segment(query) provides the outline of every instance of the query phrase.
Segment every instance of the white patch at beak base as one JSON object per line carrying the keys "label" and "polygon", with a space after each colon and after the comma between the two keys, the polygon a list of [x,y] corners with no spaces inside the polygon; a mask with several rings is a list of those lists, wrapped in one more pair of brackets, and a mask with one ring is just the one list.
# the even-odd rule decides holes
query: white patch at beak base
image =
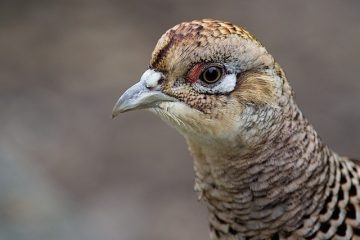
{"label": "white patch at beak base", "polygon": [[159,85],[159,81],[162,77],[162,73],[156,71],[152,69],[147,69],[143,74],[140,80],[140,81],[144,82],[146,87],[149,88],[155,88]]}

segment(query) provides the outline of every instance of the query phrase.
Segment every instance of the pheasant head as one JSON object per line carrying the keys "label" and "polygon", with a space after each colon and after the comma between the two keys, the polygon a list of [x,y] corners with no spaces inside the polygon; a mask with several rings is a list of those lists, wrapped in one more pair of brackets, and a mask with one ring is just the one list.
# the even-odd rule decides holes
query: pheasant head
{"label": "pheasant head", "polygon": [[139,82],[129,89],[120,97],[113,110],[113,116],[126,111],[143,108],[151,110],[180,131],[188,139],[229,140],[240,137],[244,144],[253,144],[264,139],[265,130],[276,119],[275,115],[282,97],[290,97],[291,93],[290,88],[284,78],[284,74],[273,58],[259,42],[248,32],[244,29],[227,22],[207,19],[203,20],[181,23],[170,29],[160,38],[152,54],[149,67],[142,76]]}
{"label": "pheasant head", "polygon": [[148,109],[158,115],[184,135],[194,158],[195,188],[200,199],[206,202],[209,210],[210,236],[211,240],[241,239],[360,239],[359,183],[360,179],[360,166],[347,158],[339,156],[322,143],[315,130],[304,117],[294,101],[291,88],[280,66],[261,44],[246,30],[227,22],[206,19],[204,20],[181,23],[167,31],[159,40],[152,55],[149,67],[144,73],[138,83],[131,87],[120,97],[113,110],[113,117],[122,112],[138,109]]}

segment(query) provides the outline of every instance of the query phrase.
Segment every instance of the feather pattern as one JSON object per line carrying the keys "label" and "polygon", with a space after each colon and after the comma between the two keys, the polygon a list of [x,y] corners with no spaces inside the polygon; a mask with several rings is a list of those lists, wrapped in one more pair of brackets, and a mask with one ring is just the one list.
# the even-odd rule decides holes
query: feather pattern
{"label": "feather pattern", "polygon": [[[338,155],[324,144],[313,127],[304,116],[294,100],[293,92],[283,70],[256,38],[243,28],[224,21],[204,19],[179,24],[167,31],[159,40],[152,55],[150,62],[151,73],[155,76],[150,83],[151,87],[177,100],[160,102],[150,109],[183,134],[194,158],[195,186],[199,199],[205,203],[209,211],[210,240],[301,239],[360,239],[360,161],[352,160]],[[226,75],[213,86],[204,85],[198,77],[206,64],[214,64],[225,67]]]}

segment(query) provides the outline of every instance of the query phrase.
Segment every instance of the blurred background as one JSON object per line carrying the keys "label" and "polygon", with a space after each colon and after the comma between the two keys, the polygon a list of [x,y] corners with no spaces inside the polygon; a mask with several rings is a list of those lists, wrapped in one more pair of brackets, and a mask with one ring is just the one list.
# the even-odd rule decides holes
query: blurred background
{"label": "blurred background", "polygon": [[181,136],[149,112],[141,111],[125,114],[112,121],[111,116],[112,108],[119,95],[128,87],[137,81],[147,66],[154,46],[163,32],[179,22],[208,17],[226,20],[244,26],[253,32],[282,65],[297,94],[297,102],[318,131],[326,143],[339,153],[360,158],[360,78],[358,74],[360,50],[360,1],[319,0],[291,1],[284,0],[226,1],[205,0],[201,1],[180,0],[156,1],[95,1],[1,0],[0,5],[0,240],[49,240],[72,239],[132,240],[153,239],[159,240],[208,239],[208,231],[205,207],[197,202],[193,187],[192,160]]}

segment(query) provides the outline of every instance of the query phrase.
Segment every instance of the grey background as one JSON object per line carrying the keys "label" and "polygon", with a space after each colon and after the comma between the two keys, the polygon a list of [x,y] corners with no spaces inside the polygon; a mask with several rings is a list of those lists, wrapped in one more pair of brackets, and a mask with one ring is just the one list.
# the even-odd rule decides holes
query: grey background
{"label": "grey background", "polygon": [[208,17],[226,20],[242,25],[255,34],[282,65],[296,92],[297,102],[327,144],[342,154],[360,158],[360,79],[358,74],[360,50],[360,1],[313,0],[297,1],[280,0],[228,1],[192,1],[188,0],[154,1],[80,1],[4,1],[0,1],[0,239],[28,240],[69,239],[139,240],[144,239],[208,239],[206,210],[196,199],[193,189],[192,161],[182,137],[175,131],[150,113],[145,111],[131,112],[111,121],[111,110],[119,95],[128,87],[137,81],[148,64],[150,55],[157,40],[165,30],[182,21]]}

